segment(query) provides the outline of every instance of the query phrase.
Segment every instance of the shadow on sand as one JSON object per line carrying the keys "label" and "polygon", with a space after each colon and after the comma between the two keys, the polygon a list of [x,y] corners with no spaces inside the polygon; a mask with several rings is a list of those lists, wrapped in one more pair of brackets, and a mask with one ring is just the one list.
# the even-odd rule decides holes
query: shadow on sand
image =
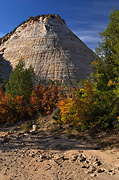
{"label": "shadow on sand", "polygon": [[[58,137],[52,135],[48,135],[44,132],[42,130],[42,134],[41,132],[34,133],[24,133],[16,131],[12,131],[8,133],[7,134],[7,135],[0,139],[0,146],[1,150],[8,151],[8,150],[17,149],[33,149],[50,150],[62,150],[60,151],[73,150],[92,150],[96,149],[92,144],[88,144],[88,142],[81,137],[80,137],[77,139],[74,138],[70,139],[66,138]],[[1,128],[0,131],[0,133],[4,132],[8,132],[8,127],[6,130]]]}

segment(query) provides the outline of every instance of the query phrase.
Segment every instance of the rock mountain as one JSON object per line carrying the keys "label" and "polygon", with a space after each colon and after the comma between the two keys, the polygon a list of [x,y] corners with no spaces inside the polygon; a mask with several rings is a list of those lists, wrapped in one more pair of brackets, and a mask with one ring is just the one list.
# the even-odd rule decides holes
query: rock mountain
{"label": "rock mountain", "polygon": [[4,79],[9,75],[12,69],[16,66],[20,59],[25,60],[26,68],[32,65],[37,76],[41,79],[45,79],[58,80],[61,82],[66,82],[70,84],[74,79],[80,80],[86,78],[92,71],[91,62],[94,61],[94,53],[67,27],[65,21],[58,15],[43,15],[35,17],[29,17],[27,21],[25,21],[20,25],[13,31],[0,39],[0,55],[3,58],[2,75]]}

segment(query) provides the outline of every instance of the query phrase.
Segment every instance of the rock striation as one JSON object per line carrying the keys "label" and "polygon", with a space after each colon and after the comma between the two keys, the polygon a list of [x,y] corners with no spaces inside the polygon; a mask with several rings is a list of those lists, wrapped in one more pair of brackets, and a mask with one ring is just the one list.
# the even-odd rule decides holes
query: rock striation
{"label": "rock striation", "polygon": [[8,34],[0,40],[0,54],[3,59],[3,71],[2,75],[4,79],[8,76],[10,72],[18,63],[20,59],[24,59],[27,68],[31,64],[38,78],[47,80],[49,79],[54,80],[58,80],[63,83],[64,82],[71,83],[75,79],[81,80],[87,77],[92,71],[91,61],[94,61],[94,53],[67,27],[65,21],[58,15],[45,15],[43,16],[31,17],[25,22],[18,26],[15,30]]}

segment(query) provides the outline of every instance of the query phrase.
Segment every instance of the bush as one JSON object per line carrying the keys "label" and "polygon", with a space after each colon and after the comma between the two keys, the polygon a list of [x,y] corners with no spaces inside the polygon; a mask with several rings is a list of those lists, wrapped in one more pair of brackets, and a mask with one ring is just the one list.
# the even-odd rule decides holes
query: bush
{"label": "bush", "polygon": [[29,100],[30,96],[31,93],[33,88],[35,75],[33,68],[31,66],[27,69],[24,68],[25,64],[24,61],[20,60],[18,64],[10,75],[8,82],[5,85],[5,90],[7,94],[11,94],[11,95],[16,97],[17,96],[22,96],[26,99]]}
{"label": "bush", "polygon": [[30,102],[31,108],[34,112],[35,113],[40,112],[42,115],[51,114],[53,110],[56,106],[56,104],[58,100],[59,96],[59,92],[61,91],[61,88],[58,88],[57,84],[54,84],[46,86],[42,84],[40,84],[34,88],[34,89],[31,94],[31,98]]}

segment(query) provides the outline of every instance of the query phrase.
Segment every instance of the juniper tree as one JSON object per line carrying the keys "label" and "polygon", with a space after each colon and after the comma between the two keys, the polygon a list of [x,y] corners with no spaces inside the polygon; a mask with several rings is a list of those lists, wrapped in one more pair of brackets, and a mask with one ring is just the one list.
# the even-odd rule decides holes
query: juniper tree
{"label": "juniper tree", "polygon": [[17,95],[22,96],[23,94],[24,98],[28,99],[33,88],[34,83],[34,79],[35,75],[33,68],[31,66],[27,69],[25,69],[25,64],[23,60],[20,60],[18,64],[10,75],[9,78],[8,82],[5,85],[5,90],[7,94],[12,94],[10,95],[17,96]]}

